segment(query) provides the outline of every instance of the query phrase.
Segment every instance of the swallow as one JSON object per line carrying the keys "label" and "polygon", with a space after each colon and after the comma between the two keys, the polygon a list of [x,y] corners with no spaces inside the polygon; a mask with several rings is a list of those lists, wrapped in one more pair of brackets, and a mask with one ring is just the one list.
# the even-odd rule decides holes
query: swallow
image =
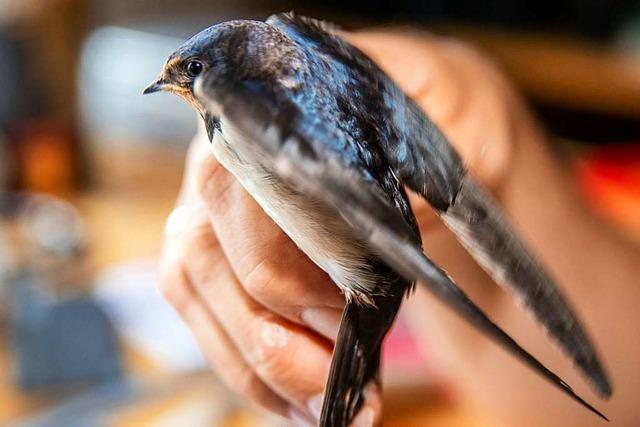
{"label": "swallow", "polygon": [[423,251],[421,236],[405,188],[421,195],[492,278],[516,296],[571,359],[601,397],[608,398],[613,390],[589,337],[553,280],[520,240],[493,199],[467,172],[459,155],[425,113],[363,52],[346,42],[334,25],[286,12],[261,21],[238,20],[217,24],[196,34],[169,56],[158,79],[144,90],[144,94],[162,91],[174,92],[193,106],[204,119],[215,157],[230,171],[266,212],[313,262],[325,271],[345,296],[346,303],[336,341],[320,419],[320,426],[347,427],[364,402],[366,385],[379,379],[380,349],[404,299],[418,282],[458,314],[590,411],[607,418],[495,324]]}

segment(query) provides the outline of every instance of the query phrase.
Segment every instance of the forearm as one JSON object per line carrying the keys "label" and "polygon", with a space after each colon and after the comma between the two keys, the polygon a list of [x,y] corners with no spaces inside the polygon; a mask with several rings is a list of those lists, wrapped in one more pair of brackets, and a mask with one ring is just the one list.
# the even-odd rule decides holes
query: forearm
{"label": "forearm", "polygon": [[[551,153],[539,128],[527,118],[521,127],[523,134],[513,152],[513,169],[509,171],[500,192],[502,203],[523,236],[529,243],[532,249],[554,276],[587,327],[612,377],[615,391],[610,406],[604,410],[614,419],[623,425],[638,417],[637,408],[632,402],[638,390],[639,377],[635,361],[640,353],[640,339],[636,327],[640,322],[640,312],[636,309],[639,300],[640,255],[638,247],[613,230],[585,207],[566,169]],[[541,349],[531,349],[538,354],[548,353],[550,344],[545,336],[532,343]],[[566,412],[566,425],[581,423],[574,412]],[[558,399],[562,397],[545,393],[533,397],[537,399]],[[583,383],[572,369],[570,379],[574,384]],[[506,317],[517,316],[517,311],[510,305]],[[586,422],[596,422],[585,414],[581,414]],[[558,357],[558,352],[553,352],[553,364]]]}
{"label": "forearm", "polygon": [[[582,320],[600,352],[613,380],[614,396],[610,404],[598,403],[584,382],[546,335],[506,293],[499,291],[488,278],[467,262],[468,258],[458,246],[448,241],[443,230],[425,238],[427,248],[448,267],[452,275],[493,318],[528,349],[617,421],[628,421],[638,417],[637,406],[632,403],[639,389],[640,379],[635,361],[640,353],[640,341],[636,327],[640,322],[640,313],[636,308],[639,296],[640,259],[637,247],[612,230],[584,207],[567,173],[546,144],[545,135],[524,111],[513,136],[514,141],[509,166],[495,192],[514,226],[534,253],[555,278]],[[409,309],[417,331],[428,330],[422,337],[429,357],[439,362],[445,377],[472,402],[480,404],[509,425],[597,425],[598,420],[574,405],[508,355],[442,309],[428,296],[419,293]],[[532,419],[531,407],[544,406],[545,411],[537,411]]]}
{"label": "forearm", "polygon": [[556,278],[561,286],[574,295],[576,305],[580,307],[582,299],[596,299],[609,295],[617,289],[636,293],[637,279],[640,275],[639,248],[611,228],[585,206],[566,168],[552,153],[545,140],[546,136],[527,115],[522,121],[521,135],[515,135],[517,143],[513,149],[511,165],[499,189],[499,198],[510,218],[536,254]]}

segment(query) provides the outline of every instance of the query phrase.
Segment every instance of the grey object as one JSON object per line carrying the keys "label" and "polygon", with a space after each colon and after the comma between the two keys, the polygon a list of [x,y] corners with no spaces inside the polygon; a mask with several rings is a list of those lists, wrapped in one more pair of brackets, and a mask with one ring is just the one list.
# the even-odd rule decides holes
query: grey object
{"label": "grey object", "polygon": [[21,387],[27,389],[48,388],[80,383],[94,383],[118,378],[121,373],[120,356],[114,329],[106,315],[90,297],[77,296],[77,288],[72,297],[65,297],[63,291],[67,286],[78,285],[88,279],[77,272],[82,271],[83,262],[82,258],[86,245],[83,223],[76,209],[70,204],[54,197],[35,194],[20,194],[12,198],[15,209],[15,219],[24,242],[22,268],[11,281],[7,290],[11,304],[12,345],[16,380]]}
{"label": "grey object", "polygon": [[33,389],[82,383],[95,383],[114,379],[121,375],[121,367],[119,351],[115,334],[108,318],[94,302],[87,298],[80,298],[55,304],[38,302],[36,296],[27,292],[19,292],[21,301],[18,306],[13,331],[13,349],[17,362],[16,379],[23,389]]}
{"label": "grey object", "polygon": [[23,198],[20,213],[20,221],[23,234],[34,247],[47,252],[62,259],[71,259],[85,250],[86,240],[84,225],[77,210],[69,203],[58,198],[41,194],[32,194]]}
{"label": "grey object", "polygon": [[14,374],[19,385],[26,390],[85,383],[92,383],[108,381],[120,377],[122,371],[117,340],[113,328],[104,312],[89,298],[77,298],[57,303],[46,297],[39,289],[32,276],[24,275],[16,285],[14,315],[12,331],[12,343],[16,369]]}

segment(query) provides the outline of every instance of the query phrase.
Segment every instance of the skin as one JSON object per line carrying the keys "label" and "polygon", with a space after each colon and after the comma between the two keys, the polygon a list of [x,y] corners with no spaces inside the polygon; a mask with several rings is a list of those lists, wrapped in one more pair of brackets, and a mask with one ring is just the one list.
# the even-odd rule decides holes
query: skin
{"label": "skin", "polygon": [[[510,85],[491,62],[466,45],[425,34],[387,31],[349,34],[345,37],[372,57],[428,113],[455,146],[474,175],[492,189],[520,235],[558,281],[592,335],[614,380],[614,398],[598,405],[618,425],[631,425],[640,415],[635,397],[640,387],[640,370],[635,368],[640,349],[636,328],[624,326],[640,323],[639,300],[640,255],[639,248],[598,221],[581,204],[562,165],[551,154],[546,144],[547,138]],[[290,419],[294,425],[312,425],[318,415],[344,299],[326,275],[311,262],[266,215],[240,185],[211,155],[209,142],[201,131],[190,146],[179,204],[181,213],[168,229],[161,262],[160,289],[190,327],[203,352],[223,380],[234,390],[265,408]],[[580,408],[438,304],[420,286],[402,310],[428,357],[439,365],[439,379],[463,401],[507,425],[603,425],[600,420]],[[598,402],[569,363],[519,307],[487,277],[421,199],[412,196],[412,203],[421,228],[426,252],[450,274],[502,326],[580,392]],[[366,405],[353,425],[373,425],[379,423],[383,403],[378,389],[371,388]]]}

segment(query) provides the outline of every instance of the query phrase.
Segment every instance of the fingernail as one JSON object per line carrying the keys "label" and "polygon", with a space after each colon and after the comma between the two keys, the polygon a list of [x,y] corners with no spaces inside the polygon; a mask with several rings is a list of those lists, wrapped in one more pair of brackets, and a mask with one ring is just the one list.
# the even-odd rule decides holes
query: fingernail
{"label": "fingernail", "polygon": [[321,308],[309,308],[302,311],[301,318],[303,322],[316,331],[326,337],[332,340],[336,339],[338,333],[341,317],[341,311],[337,309]]}
{"label": "fingernail", "polygon": [[352,423],[352,427],[373,427],[374,419],[374,413],[373,409],[369,407],[364,407],[356,417]]}
{"label": "fingernail", "polygon": [[309,419],[308,415],[305,414],[296,408],[291,407],[289,410],[287,416],[291,426],[296,427],[314,427],[315,423]]}
{"label": "fingernail", "polygon": [[310,399],[309,400],[307,405],[313,417],[318,420],[320,419],[323,401],[323,396],[324,395],[320,394],[315,396]]}

